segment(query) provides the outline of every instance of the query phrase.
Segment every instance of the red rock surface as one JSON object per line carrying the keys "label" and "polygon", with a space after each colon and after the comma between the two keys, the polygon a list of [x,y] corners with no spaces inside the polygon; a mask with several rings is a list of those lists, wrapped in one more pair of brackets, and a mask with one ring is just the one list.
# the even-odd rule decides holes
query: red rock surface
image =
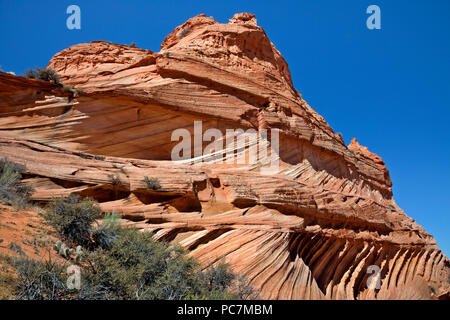
{"label": "red rock surface", "polygon": [[[439,249],[433,237],[398,207],[393,198],[389,173],[382,159],[354,140],[348,146],[302,98],[293,86],[287,63],[269,39],[252,14],[242,13],[234,16],[227,25],[202,15],[190,19],[167,36],[158,52],[100,41],[73,46],[55,55],[48,64],[62,76],[63,82],[85,90],[77,97],[51,84],[0,73],[0,155],[27,166],[29,183],[35,186],[34,200],[44,203],[55,196],[76,193],[99,200],[104,211],[114,210],[122,215],[123,223],[154,232],[156,238],[181,243],[205,266],[224,258],[238,272],[248,277],[266,299],[354,299],[433,298],[444,297],[449,291],[449,260]],[[211,154],[176,163],[170,161],[172,148],[179,142],[171,142],[172,131],[183,127],[193,132],[194,121],[202,120],[204,130],[215,127],[225,133],[226,129],[280,129],[280,151],[268,157],[280,157],[279,171],[264,175],[260,170],[267,158],[257,164],[228,165],[211,162]],[[367,287],[369,265],[378,265],[381,270],[381,289],[372,290]],[[142,182],[144,176],[159,178],[161,190],[148,190]],[[248,152],[248,148],[234,150],[238,154]]]}

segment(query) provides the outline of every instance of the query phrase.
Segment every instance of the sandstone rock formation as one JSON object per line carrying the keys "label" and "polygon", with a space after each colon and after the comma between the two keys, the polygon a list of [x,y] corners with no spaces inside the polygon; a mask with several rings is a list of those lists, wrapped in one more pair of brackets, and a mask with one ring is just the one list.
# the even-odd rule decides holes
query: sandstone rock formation
{"label": "sandstone rock formation", "polygon": [[[98,199],[104,211],[115,211],[122,215],[123,223],[154,233],[156,238],[180,243],[205,266],[224,259],[238,272],[248,277],[264,299],[421,299],[449,297],[449,260],[439,249],[433,237],[398,207],[393,198],[389,173],[382,159],[354,140],[348,146],[306,102],[293,86],[288,65],[251,14],[241,13],[234,16],[227,25],[202,15],[191,18],[168,35],[157,52],[100,41],[75,45],[55,55],[48,65],[59,73],[63,82],[85,90],[77,96],[49,83],[0,73],[0,155],[27,167],[26,181],[36,189],[32,199],[44,204],[55,196],[65,196],[74,193]],[[178,142],[171,139],[173,130],[184,128],[195,134],[194,121],[202,121],[202,131],[215,128],[227,135],[227,129],[279,129],[279,151],[270,152],[255,164],[248,161],[251,145],[270,141],[249,139],[245,147],[223,145],[222,149],[201,153],[209,142],[193,144],[192,158],[182,161],[171,162],[171,152]],[[371,275],[369,266],[379,266],[381,286],[375,289],[367,288]],[[232,157],[246,156],[246,163],[219,163],[218,159],[231,151]],[[142,181],[145,176],[158,178],[161,188],[156,190],[148,189]],[[278,171],[268,174],[260,170],[276,157],[279,161]]]}

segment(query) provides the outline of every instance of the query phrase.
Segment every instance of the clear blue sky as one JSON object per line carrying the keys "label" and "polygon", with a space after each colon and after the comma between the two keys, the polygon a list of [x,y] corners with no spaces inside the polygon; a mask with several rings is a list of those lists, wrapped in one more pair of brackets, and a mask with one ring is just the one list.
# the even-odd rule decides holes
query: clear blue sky
{"label": "clear blue sky", "polygon": [[[399,206],[436,238],[441,249],[449,256],[450,250],[450,138],[449,127],[450,105],[450,1],[446,0],[369,0],[326,1],[322,0],[266,1],[147,1],[84,1],[78,0],[38,1],[0,0],[0,64],[4,71],[13,71],[19,74],[34,66],[45,66],[54,54],[74,44],[99,40],[128,44],[135,41],[137,46],[156,51],[166,35],[189,18],[203,12],[221,22],[226,22],[237,12],[252,12],[289,64],[295,86],[312,107],[324,117],[336,132],[341,132],[347,144],[354,137],[384,159],[391,174],[394,196]],[[66,7],[74,3],[81,8],[81,30],[67,30],[66,25]],[[365,9],[373,3],[381,8],[381,30],[367,30]]]}

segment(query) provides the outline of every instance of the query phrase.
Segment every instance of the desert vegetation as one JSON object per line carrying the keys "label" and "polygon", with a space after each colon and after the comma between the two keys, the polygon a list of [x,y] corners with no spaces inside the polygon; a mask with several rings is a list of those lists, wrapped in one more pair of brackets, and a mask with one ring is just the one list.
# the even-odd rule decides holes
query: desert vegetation
{"label": "desert vegetation", "polygon": [[24,75],[27,78],[41,80],[53,83],[61,87],[63,91],[72,93],[72,95],[76,96],[83,92],[83,89],[77,88],[72,85],[63,84],[59,76],[56,71],[51,68],[46,67],[42,68],[37,67],[36,70],[31,69],[25,72]]}
{"label": "desert vegetation", "polygon": [[101,210],[95,201],[88,199],[80,200],[79,196],[73,195],[66,198],[58,198],[51,202],[43,214],[44,218],[58,233],[61,239],[71,245],[81,245],[88,248],[91,244],[92,226],[96,220],[101,217]]}
{"label": "desert vegetation", "polygon": [[146,176],[145,176],[142,182],[148,188],[146,189],[153,190],[159,190],[161,187],[159,180],[159,179],[154,177],[150,178]]}
{"label": "desert vegetation", "polygon": [[26,72],[25,72],[24,76],[28,78],[41,80],[49,82],[52,82],[58,85],[62,85],[60,78],[60,76],[53,69],[49,68],[36,68],[36,70],[31,69]]}
{"label": "desert vegetation", "polygon": [[62,88],[63,88],[63,90],[67,92],[71,92],[72,94],[77,95],[84,92],[83,89],[74,87],[73,85],[66,85],[64,84]]}
{"label": "desert vegetation", "polygon": [[9,205],[19,208],[25,208],[29,203],[30,197],[33,191],[33,189],[30,185],[26,184],[21,181],[25,168],[18,164],[11,162],[6,159],[0,158],[0,202]]}
{"label": "desert vegetation", "polygon": [[[8,263],[17,271],[14,293],[14,299],[36,300],[107,299],[119,300],[164,299],[244,299],[255,298],[257,294],[245,279],[234,273],[225,262],[220,262],[203,270],[195,259],[187,256],[187,252],[180,246],[153,239],[152,233],[139,231],[133,228],[125,228],[120,225],[120,217],[114,213],[105,214],[100,221],[101,209],[94,200],[71,197],[54,199],[46,208],[43,214],[44,219],[55,231],[60,239],[55,246],[63,261],[50,260],[40,261],[31,259],[22,253],[7,258]],[[79,268],[81,281],[78,290],[69,286],[67,268],[75,265]],[[77,250],[72,249],[77,246]]]}
{"label": "desert vegetation", "polygon": [[190,33],[192,31],[189,29],[183,29],[178,36],[178,38],[181,38]]}

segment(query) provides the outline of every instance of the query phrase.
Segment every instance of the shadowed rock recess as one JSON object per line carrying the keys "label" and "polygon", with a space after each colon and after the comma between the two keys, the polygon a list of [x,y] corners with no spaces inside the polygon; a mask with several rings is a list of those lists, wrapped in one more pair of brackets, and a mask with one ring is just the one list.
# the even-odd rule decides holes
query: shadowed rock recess
{"label": "shadowed rock recess", "polygon": [[[293,86],[287,63],[250,13],[237,14],[225,25],[203,15],[191,18],[166,37],[159,52],[101,41],[75,45],[56,54],[49,63],[64,83],[84,90],[76,95],[50,83],[0,73],[0,156],[26,166],[25,180],[36,189],[32,199],[43,205],[54,197],[75,194],[96,198],[105,212],[115,211],[122,216],[122,223],[152,232],[157,239],[180,243],[205,266],[223,259],[237,272],[246,276],[264,299],[412,299],[449,298],[449,260],[440,250],[432,236],[399,208],[394,201],[389,173],[382,159],[354,139],[348,147],[320,115],[311,108]],[[209,143],[195,144],[191,160],[171,162],[171,151],[180,141],[171,141],[172,131],[183,127],[194,135],[194,121],[202,121],[202,131],[215,127],[225,133],[227,129],[279,129],[279,152],[270,154],[255,164],[248,161],[242,164],[217,163],[218,154],[246,155],[253,141],[249,141],[244,148],[229,146],[210,153],[194,153]],[[371,265],[380,267],[381,287],[369,290],[367,280],[375,274],[369,271]],[[279,157],[279,171],[269,174],[260,170],[272,157]],[[145,177],[158,178],[161,188],[148,189],[142,181]]]}

